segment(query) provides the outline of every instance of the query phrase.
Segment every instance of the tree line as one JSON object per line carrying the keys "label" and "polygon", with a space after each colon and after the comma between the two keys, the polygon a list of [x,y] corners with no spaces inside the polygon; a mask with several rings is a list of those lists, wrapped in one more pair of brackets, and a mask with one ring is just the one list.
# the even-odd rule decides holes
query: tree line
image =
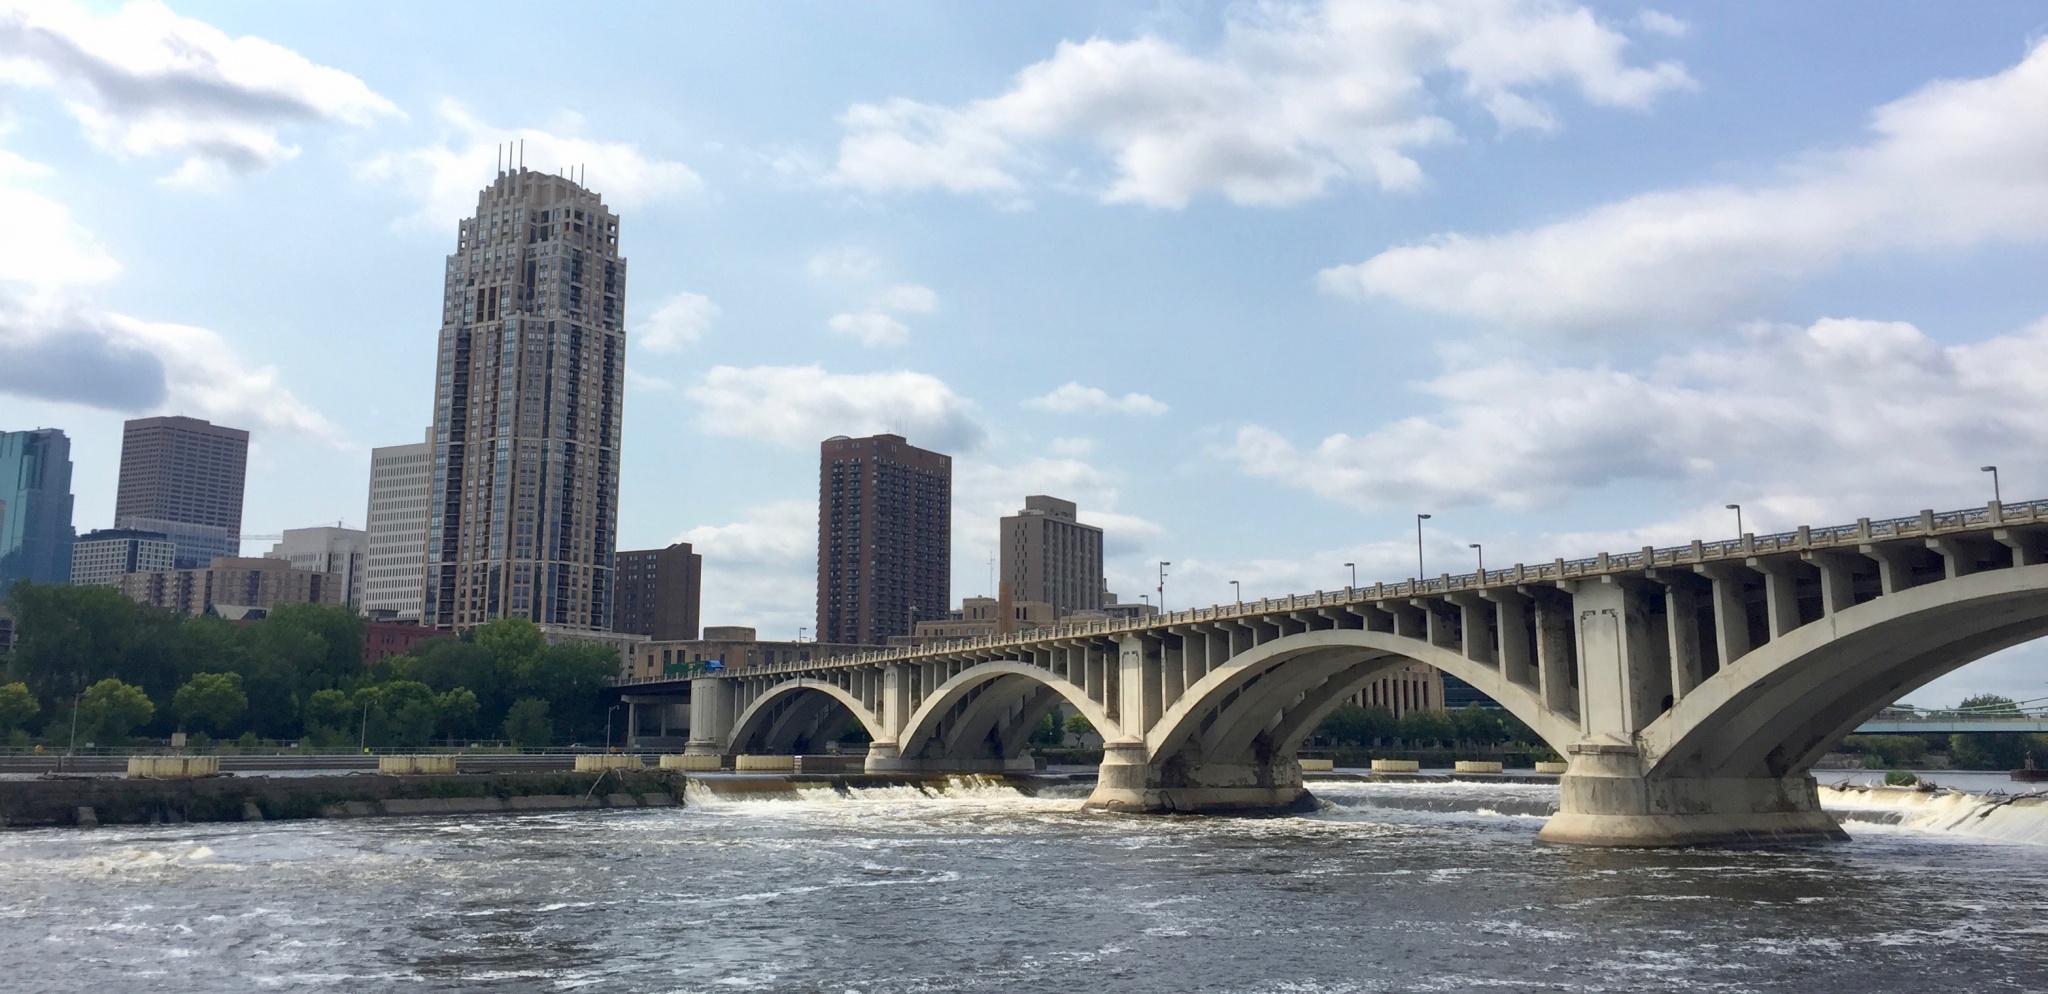
{"label": "tree line", "polygon": [[591,643],[548,645],[537,626],[524,619],[500,619],[462,634],[427,639],[403,655],[363,664],[364,622],[346,608],[306,604],[280,605],[250,624],[176,615],[136,604],[109,587],[20,584],[7,591],[6,604],[15,621],[16,644],[0,662],[0,737],[15,745],[120,745],[182,731],[201,740],[300,742],[315,746],[424,746],[436,741],[499,740],[530,747],[573,743],[600,744],[606,739],[604,690],[620,665],[613,649]]}

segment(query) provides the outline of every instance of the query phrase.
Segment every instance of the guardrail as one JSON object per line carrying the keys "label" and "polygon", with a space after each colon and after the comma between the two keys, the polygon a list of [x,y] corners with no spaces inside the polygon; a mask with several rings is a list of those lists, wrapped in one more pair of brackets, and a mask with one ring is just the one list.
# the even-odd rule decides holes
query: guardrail
{"label": "guardrail", "polygon": [[1880,519],[1861,518],[1852,524],[1818,527],[1802,526],[1792,531],[1658,548],[1646,546],[1634,552],[1612,553],[1535,565],[1517,564],[1509,568],[1355,587],[1157,614],[1138,620],[1105,619],[1065,623],[1014,634],[975,637],[917,646],[896,647],[802,661],[755,665],[725,672],[729,676],[800,672],[937,656],[968,650],[1005,647],[1061,639],[1135,632],[1183,624],[1254,617],[1279,611],[1339,606],[1536,582],[1552,582],[1822,548],[1929,537],[2008,526],[2048,525],[2048,498],[2007,505],[1994,501],[1981,508],[1940,512],[1925,510],[1914,516]]}

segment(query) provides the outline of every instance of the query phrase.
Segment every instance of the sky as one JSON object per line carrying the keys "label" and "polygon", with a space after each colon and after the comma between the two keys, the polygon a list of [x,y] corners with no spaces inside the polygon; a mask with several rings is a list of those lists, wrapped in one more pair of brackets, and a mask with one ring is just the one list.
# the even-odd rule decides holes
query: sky
{"label": "sky", "polygon": [[[1315,590],[1414,575],[1419,512],[1425,573],[1734,536],[1733,502],[1754,533],[1983,505],[1996,463],[2007,503],[2048,496],[2048,72],[2048,11],[2032,3],[1939,4],[1332,0],[1301,3],[88,3],[0,1],[0,428],[61,427],[72,436],[79,530],[110,526],[123,419],[181,413],[252,431],[245,534],[364,519],[370,447],[417,441],[429,421],[442,266],[504,143],[522,141],[530,169],[578,169],[621,215],[629,335],[619,542],[623,549],[690,541],[705,555],[704,620],[789,638],[814,618],[817,443],[889,430],[955,457],[953,598],[986,594],[998,519],[1038,492],[1068,498],[1106,532],[1110,587],[1126,600],[1161,596],[1169,608]],[[1958,669],[1909,698],[1932,706],[1978,692],[2048,697],[2048,649],[2036,643]]]}

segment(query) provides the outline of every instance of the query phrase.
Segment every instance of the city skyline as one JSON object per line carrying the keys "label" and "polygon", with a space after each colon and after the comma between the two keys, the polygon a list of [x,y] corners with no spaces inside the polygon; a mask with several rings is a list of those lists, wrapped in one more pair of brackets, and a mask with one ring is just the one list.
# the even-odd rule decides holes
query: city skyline
{"label": "city skyline", "polygon": [[[11,428],[56,424],[72,436],[80,524],[112,522],[110,441],[125,416],[181,412],[254,431],[248,532],[359,517],[369,448],[418,437],[448,230],[515,141],[542,172],[577,170],[631,213],[636,285],[618,525],[622,547],[689,541],[706,555],[705,619],[790,632],[810,619],[815,555],[807,447],[830,435],[888,431],[957,456],[953,597],[973,594],[995,542],[973,538],[1030,492],[1059,493],[1105,530],[1110,588],[1150,592],[1155,562],[1173,560],[1169,606],[1326,588],[1414,573],[1413,514],[1433,514],[1422,537],[1432,572],[1470,570],[1478,542],[1492,565],[1734,533],[1733,502],[1758,532],[1987,500],[1979,465],[2000,464],[2009,498],[2048,491],[2048,468],[2023,440],[2044,399],[2028,360],[2047,306],[2033,181],[1985,170],[2038,126],[2038,14],[2021,5],[1986,4],[1966,25],[1906,7],[1843,18],[1758,5],[1501,6],[1474,30],[1581,17],[1583,49],[1543,49],[1559,35],[1509,31],[1536,68],[1492,73],[1452,58],[1453,35],[1392,47],[1350,35],[1405,87],[1366,121],[1330,110],[1259,146],[1267,98],[1315,98],[1348,70],[1292,48],[1356,5],[1327,2],[1270,23],[1248,8],[1115,6],[964,19],[941,9],[647,12],[616,55],[569,52],[557,71],[520,77],[483,56],[516,29],[438,10],[394,33],[314,11],[180,4],[164,23],[55,5],[46,30],[79,39],[95,24],[141,41],[102,58],[114,73],[146,74],[166,22],[212,58],[246,35],[290,56],[220,92],[279,96],[289,115],[222,98],[150,117],[57,62],[13,79],[0,191],[42,247],[13,267],[27,323],[0,338],[20,375],[3,381]],[[1141,92],[1138,52],[1164,52],[1219,123],[1210,147],[1142,108],[1116,126],[1063,112],[1084,51],[1102,54],[1106,100]],[[915,72],[878,60],[761,83],[760,71],[851,39],[933,60]],[[654,57],[676,68],[643,95],[598,83],[605,63]],[[1275,38],[1296,69],[1262,76],[1252,39]],[[1999,123],[1986,134],[1952,135],[1931,124],[1970,112]],[[448,52],[435,39],[475,29],[476,52]],[[2027,671],[2009,668],[1982,689],[2013,690]]]}

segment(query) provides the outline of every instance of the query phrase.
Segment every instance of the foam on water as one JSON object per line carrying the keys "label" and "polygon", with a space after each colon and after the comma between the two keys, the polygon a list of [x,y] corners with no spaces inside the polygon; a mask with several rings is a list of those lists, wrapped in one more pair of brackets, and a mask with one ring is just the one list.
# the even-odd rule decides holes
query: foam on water
{"label": "foam on water", "polygon": [[1823,807],[1837,817],[1852,834],[1859,831],[1903,831],[1932,833],[2003,842],[2048,845],[2048,794],[2037,792],[2019,794],[1977,793],[1955,790],[1923,791],[1911,788],[1848,786],[1823,786],[1820,790]]}

